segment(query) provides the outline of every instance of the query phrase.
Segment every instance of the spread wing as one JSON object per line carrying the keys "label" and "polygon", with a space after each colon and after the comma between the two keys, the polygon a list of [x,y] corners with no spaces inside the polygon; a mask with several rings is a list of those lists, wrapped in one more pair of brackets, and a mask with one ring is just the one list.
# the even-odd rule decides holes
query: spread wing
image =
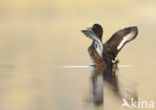
{"label": "spread wing", "polygon": [[138,31],[137,27],[127,27],[129,28],[125,28],[123,29],[118,31],[114,34],[112,36],[104,45],[104,52],[107,53],[112,60],[115,60],[115,58],[119,52],[124,46],[127,42],[129,42],[134,39],[135,39],[138,33]]}
{"label": "spread wing", "polygon": [[86,29],[88,30],[82,30],[82,34],[83,33],[88,37],[92,39],[94,41],[95,41],[98,46],[99,46],[100,50],[100,55],[102,58],[103,52],[103,46],[102,42],[92,30]]}

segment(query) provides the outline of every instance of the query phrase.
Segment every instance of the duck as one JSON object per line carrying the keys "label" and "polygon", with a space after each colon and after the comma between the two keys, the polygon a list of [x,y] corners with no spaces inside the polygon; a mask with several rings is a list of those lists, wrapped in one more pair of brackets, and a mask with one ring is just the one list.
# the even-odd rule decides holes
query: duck
{"label": "duck", "polygon": [[91,44],[88,48],[88,54],[90,58],[93,63],[93,66],[99,67],[103,67],[108,68],[106,69],[113,71],[110,69],[112,69],[114,64],[118,64],[119,62],[116,58],[118,54],[125,45],[126,44],[131,41],[135,39],[138,34],[138,30],[137,26],[133,26],[124,28],[119,30],[112,35],[109,40],[104,43],[103,43],[102,39],[103,33],[103,29],[101,25],[99,24],[95,24],[91,27],[80,31],[89,38],[92,39],[92,43]]}

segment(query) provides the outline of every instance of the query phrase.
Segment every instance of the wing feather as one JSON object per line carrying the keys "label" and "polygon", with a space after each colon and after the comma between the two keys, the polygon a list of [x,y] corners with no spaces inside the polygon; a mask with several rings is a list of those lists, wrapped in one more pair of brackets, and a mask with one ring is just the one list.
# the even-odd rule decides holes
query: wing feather
{"label": "wing feather", "polygon": [[112,36],[104,45],[104,52],[107,53],[112,60],[115,60],[115,58],[119,52],[124,46],[127,42],[129,42],[134,39],[135,39],[138,33],[138,31],[137,27],[127,27],[129,28],[125,28],[123,29],[118,31],[114,34]]}
{"label": "wing feather", "polygon": [[82,34],[83,33],[88,37],[95,41],[98,46],[99,46],[100,50],[100,55],[102,58],[103,52],[103,43],[102,42],[92,30],[82,30]]}

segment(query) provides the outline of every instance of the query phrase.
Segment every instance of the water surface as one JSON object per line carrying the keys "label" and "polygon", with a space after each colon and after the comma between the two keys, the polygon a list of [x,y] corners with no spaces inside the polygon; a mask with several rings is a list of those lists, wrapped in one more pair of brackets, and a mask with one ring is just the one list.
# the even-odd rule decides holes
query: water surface
{"label": "water surface", "polygon": [[[111,1],[113,2],[90,2],[90,6],[87,1],[74,2],[69,0],[68,2],[56,1],[41,1],[35,2],[28,1],[20,2],[1,1],[0,17],[0,98],[0,110],[96,110],[128,110],[131,108],[121,107],[123,97],[130,100],[131,96],[140,100],[152,101],[156,102],[156,88],[155,84],[156,70],[156,55],[155,48],[156,36],[155,31],[156,27],[155,16],[156,14],[155,1],[150,2],[145,0],[144,2],[140,1],[125,1],[120,0],[119,2]],[[104,78],[101,76],[102,70],[93,68],[78,68],[74,67],[70,68],[61,68],[64,66],[85,66],[92,65],[87,55],[87,47],[91,44],[91,40],[85,37],[80,31],[81,30],[92,25],[94,23],[101,23],[104,29],[103,42],[104,42],[116,31],[125,27],[134,25],[138,26],[139,33],[136,39],[125,46],[118,56],[121,65],[132,65],[129,67],[121,67],[116,71],[115,75],[110,75],[106,74]]]}

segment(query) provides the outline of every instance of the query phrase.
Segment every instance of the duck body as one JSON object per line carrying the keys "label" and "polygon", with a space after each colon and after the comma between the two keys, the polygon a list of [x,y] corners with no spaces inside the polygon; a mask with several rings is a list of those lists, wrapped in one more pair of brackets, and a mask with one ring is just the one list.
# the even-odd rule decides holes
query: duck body
{"label": "duck body", "polygon": [[89,28],[85,29],[87,30],[82,30],[82,31],[85,35],[93,40],[91,45],[90,45],[88,49],[88,53],[91,59],[91,60],[95,66],[105,67],[107,69],[112,68],[114,63],[119,61],[115,60],[117,55],[127,42],[129,42],[134,39],[135,39],[138,33],[138,30],[136,26],[125,28],[118,31],[114,34],[112,36],[107,42],[103,44],[102,40],[103,30],[102,26],[98,24],[94,24],[93,27]]}

